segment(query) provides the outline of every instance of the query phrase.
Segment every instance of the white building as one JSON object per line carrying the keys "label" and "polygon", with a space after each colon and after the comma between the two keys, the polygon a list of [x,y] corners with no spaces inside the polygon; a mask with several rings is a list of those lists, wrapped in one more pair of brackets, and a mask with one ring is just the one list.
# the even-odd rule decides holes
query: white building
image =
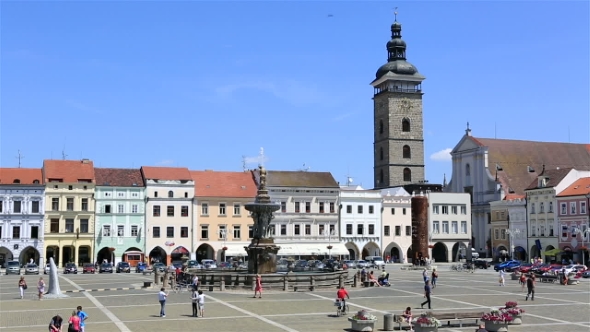
{"label": "white building", "polygon": [[[281,248],[278,255],[282,257],[294,257],[303,256],[308,257],[347,256],[349,252],[339,238],[338,224],[339,204],[339,185],[329,172],[281,171],[268,171],[267,178],[267,186],[271,200],[280,204],[281,208],[277,211],[271,225],[271,234],[274,234],[274,240]],[[257,169],[254,173],[257,183],[259,183],[259,173]]]}
{"label": "white building", "polygon": [[340,204],[342,208],[340,212],[340,236],[341,240],[345,245],[350,255],[350,259],[363,259],[367,256],[381,256],[381,248],[383,248],[382,239],[381,212],[382,208],[381,200],[381,192],[374,190],[369,190],[363,189],[360,185],[340,186]]}
{"label": "white building", "polygon": [[41,267],[44,263],[44,221],[44,186],[42,182],[43,177],[41,169],[9,168],[1,168],[0,173],[0,265],[4,266],[5,261],[19,260],[23,265],[32,259]]}
{"label": "white building", "polygon": [[383,254],[385,260],[388,255],[393,263],[401,263],[408,262],[408,256],[410,256],[412,243],[411,206],[411,195],[406,192],[402,186],[397,188],[385,189],[381,191],[382,199],[381,221],[382,225],[382,246],[384,247]]}
{"label": "white building", "polygon": [[429,241],[431,248],[430,257],[439,262],[447,262],[456,261],[460,249],[466,248],[470,247],[471,233],[471,212],[470,195],[466,193],[437,193],[431,192],[425,194],[428,199],[429,204],[428,211],[429,233]]}

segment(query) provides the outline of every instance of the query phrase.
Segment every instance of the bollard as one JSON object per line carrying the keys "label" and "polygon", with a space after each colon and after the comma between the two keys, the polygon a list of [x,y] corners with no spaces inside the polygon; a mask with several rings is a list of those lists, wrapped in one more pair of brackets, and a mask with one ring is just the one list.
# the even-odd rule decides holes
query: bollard
{"label": "bollard", "polygon": [[220,291],[225,291],[225,282],[226,281],[222,280],[220,282]]}
{"label": "bollard", "polygon": [[313,276],[311,276],[310,279],[310,291],[314,291],[315,289],[315,280]]}
{"label": "bollard", "polygon": [[156,271],[154,274],[154,284],[158,286],[162,285],[161,284],[161,279],[160,274]]}
{"label": "bollard", "polygon": [[353,279],[353,283],[352,287],[355,287],[359,286],[357,284],[357,275],[355,274]]}
{"label": "bollard", "polygon": [[384,323],[383,330],[386,331],[393,331],[394,329],[393,314],[385,314],[384,317]]}

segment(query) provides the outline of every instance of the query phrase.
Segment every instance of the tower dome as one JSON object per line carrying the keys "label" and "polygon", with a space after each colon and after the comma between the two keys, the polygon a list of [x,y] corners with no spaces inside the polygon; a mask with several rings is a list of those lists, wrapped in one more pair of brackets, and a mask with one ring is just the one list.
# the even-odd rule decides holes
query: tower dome
{"label": "tower dome", "polygon": [[391,26],[391,40],[387,42],[386,46],[388,53],[388,62],[379,68],[376,73],[376,79],[378,79],[389,72],[392,72],[399,75],[413,75],[418,74],[417,68],[406,60],[406,50],[407,46],[405,41],[401,37],[402,25],[396,21]]}

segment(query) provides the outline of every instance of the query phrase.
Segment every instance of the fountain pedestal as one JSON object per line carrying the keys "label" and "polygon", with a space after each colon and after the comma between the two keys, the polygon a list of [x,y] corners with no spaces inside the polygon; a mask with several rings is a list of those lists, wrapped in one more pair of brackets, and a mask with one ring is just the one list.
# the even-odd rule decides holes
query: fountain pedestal
{"label": "fountain pedestal", "polygon": [[276,260],[277,254],[280,249],[280,247],[274,244],[274,240],[269,238],[263,238],[259,240],[254,240],[248,247],[244,247],[248,254],[249,259],[248,264],[248,271],[252,274],[263,274],[276,273],[277,266],[276,265]]}

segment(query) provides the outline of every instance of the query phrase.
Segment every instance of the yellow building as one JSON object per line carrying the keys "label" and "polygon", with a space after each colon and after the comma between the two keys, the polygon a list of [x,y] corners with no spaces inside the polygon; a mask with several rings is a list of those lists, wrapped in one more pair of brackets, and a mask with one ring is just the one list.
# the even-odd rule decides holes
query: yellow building
{"label": "yellow building", "polygon": [[63,266],[67,263],[72,262],[79,265],[83,263],[92,261],[94,244],[94,210],[95,204],[94,199],[95,179],[93,162],[87,159],[78,161],[64,160],[45,160],[43,166],[43,178],[46,185],[45,196],[46,207],[45,212],[45,255],[47,262],[52,256],[57,266]]}
{"label": "yellow building", "polygon": [[216,259],[220,262],[226,261],[232,258],[240,259],[246,256],[245,246],[249,244],[252,238],[253,220],[244,206],[254,201],[257,191],[257,187],[252,172],[248,171],[243,172],[190,171],[195,184],[195,205],[194,212],[197,219],[197,226],[195,237],[197,241],[196,257],[199,261],[203,259]]}
{"label": "yellow building", "polygon": [[491,213],[490,217],[491,231],[491,244],[494,261],[508,259],[510,258],[511,249],[510,236],[507,232],[509,228],[509,216],[507,207],[502,204],[506,201],[496,201],[490,203],[490,209]]}

